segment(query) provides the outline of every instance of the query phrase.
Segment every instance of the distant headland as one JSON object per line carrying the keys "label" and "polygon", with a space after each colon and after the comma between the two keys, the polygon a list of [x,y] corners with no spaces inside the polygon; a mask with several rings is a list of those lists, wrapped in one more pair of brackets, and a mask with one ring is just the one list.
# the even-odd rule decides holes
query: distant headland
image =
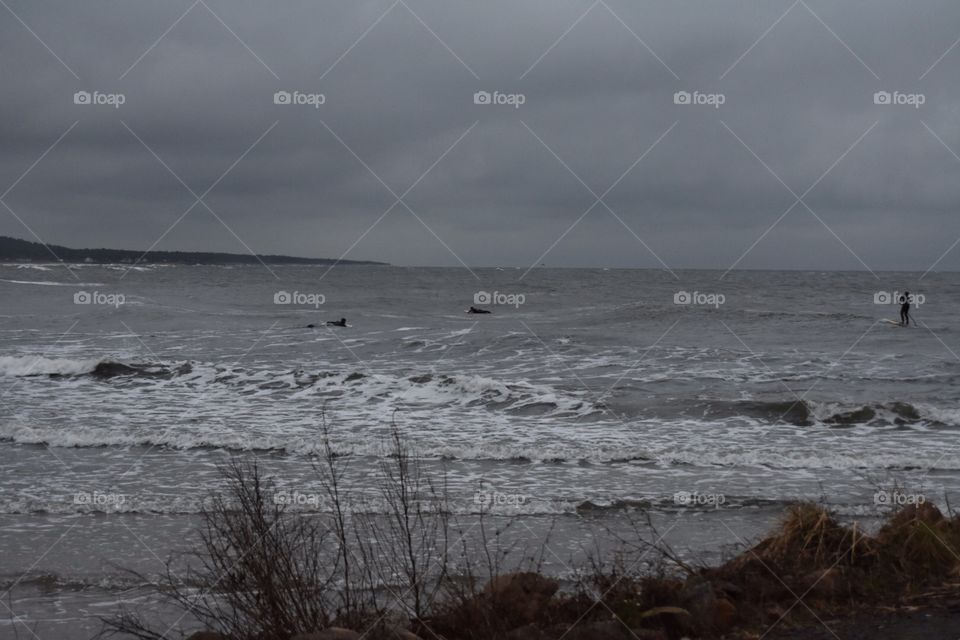
{"label": "distant headland", "polygon": [[105,249],[76,249],[55,245],[48,245],[0,235],[0,262],[51,262],[109,264],[135,264],[238,265],[263,263],[277,265],[331,265],[337,263],[345,265],[386,265],[387,263],[371,261],[339,260],[327,258],[307,258],[278,255],[261,255],[212,252],[158,251],[145,252],[137,250]]}

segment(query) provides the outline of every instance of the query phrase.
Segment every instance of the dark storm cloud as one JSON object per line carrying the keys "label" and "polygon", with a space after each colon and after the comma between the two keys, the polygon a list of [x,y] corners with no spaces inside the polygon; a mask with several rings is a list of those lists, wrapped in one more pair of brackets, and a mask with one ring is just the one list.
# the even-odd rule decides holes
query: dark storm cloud
{"label": "dark storm cloud", "polygon": [[[729,267],[766,233],[737,266],[753,268],[864,268],[926,270],[960,235],[959,82],[960,6],[947,0],[904,2],[509,2],[457,3],[419,0],[340,3],[290,2],[6,2],[0,9],[0,194],[72,125],[64,139],[2,199],[42,238],[54,244],[147,248],[167,232],[157,248],[242,251],[242,245],[200,204],[170,229],[196,199],[177,177],[205,201],[239,237],[257,252],[337,257],[372,227],[348,256],[407,264],[459,264],[451,251],[470,264],[531,264],[539,259],[550,265],[660,266],[643,242],[671,267]],[[73,104],[73,93],[82,90],[124,94],[121,108]],[[276,90],[325,94],[322,106],[273,104]],[[524,94],[523,106],[473,104],[478,90]],[[723,106],[673,104],[677,91],[724,94]],[[873,104],[876,91],[923,94],[923,106]],[[3,208],[0,233],[28,237],[25,227]],[[960,268],[960,248],[946,256],[937,268]]]}

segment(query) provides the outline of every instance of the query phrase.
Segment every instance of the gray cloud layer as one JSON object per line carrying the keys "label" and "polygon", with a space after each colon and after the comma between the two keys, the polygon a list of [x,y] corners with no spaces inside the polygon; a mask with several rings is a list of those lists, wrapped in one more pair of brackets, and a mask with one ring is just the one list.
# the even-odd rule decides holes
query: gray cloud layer
{"label": "gray cloud layer", "polygon": [[[0,194],[76,121],[76,126],[2,200],[45,241],[64,245],[148,248],[192,205],[194,197],[146,146],[198,195],[214,185],[205,202],[255,252],[338,257],[375,223],[396,199],[416,183],[402,202],[380,220],[346,256],[405,264],[458,264],[527,266],[541,258],[547,265],[660,267],[654,252],[670,267],[729,267],[766,234],[738,263],[740,268],[927,269],[960,237],[960,119],[958,115],[960,4],[946,0],[689,2],[585,0],[468,3],[430,0],[326,2],[32,2],[8,0],[0,10]],[[196,205],[156,246],[161,249],[244,251],[237,239],[202,205]],[[322,107],[273,104],[277,90],[324,93]],[[121,108],[72,103],[77,90],[124,94]],[[522,107],[473,104],[477,90],[524,94]],[[674,104],[677,91],[724,94],[722,107]],[[874,104],[876,91],[923,94],[923,106]],[[13,213],[1,209],[0,234],[30,237]],[[938,269],[960,269],[960,247],[939,261]]]}

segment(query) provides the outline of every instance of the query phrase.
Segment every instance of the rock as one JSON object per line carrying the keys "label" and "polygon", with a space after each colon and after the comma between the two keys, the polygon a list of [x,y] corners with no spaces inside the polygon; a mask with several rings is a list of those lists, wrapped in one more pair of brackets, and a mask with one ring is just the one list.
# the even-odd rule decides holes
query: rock
{"label": "rock", "polygon": [[336,627],[329,627],[331,628],[316,632],[300,634],[294,636],[289,640],[360,640],[362,636],[356,632],[348,629]]}
{"label": "rock", "polygon": [[228,637],[217,632],[205,630],[195,632],[189,636],[188,636],[186,640],[229,640]]}
{"label": "rock", "polygon": [[495,577],[485,586],[484,592],[492,601],[496,610],[503,613],[505,618],[520,625],[534,622],[560,587],[556,581],[532,572],[518,572]]}
{"label": "rock", "polygon": [[682,636],[687,635],[692,633],[694,626],[694,620],[690,612],[683,608],[672,606],[661,606],[644,611],[639,617],[656,623],[664,628],[670,637]]}
{"label": "rock", "polygon": [[134,375],[138,373],[140,369],[120,362],[108,361],[100,361],[91,373],[92,377],[103,378],[109,378],[128,375]]}

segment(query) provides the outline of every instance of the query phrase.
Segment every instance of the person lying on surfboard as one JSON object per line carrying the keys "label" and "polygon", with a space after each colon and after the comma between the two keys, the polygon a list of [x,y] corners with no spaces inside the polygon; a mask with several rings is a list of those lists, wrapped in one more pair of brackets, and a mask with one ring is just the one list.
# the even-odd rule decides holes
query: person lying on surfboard
{"label": "person lying on surfboard", "polygon": [[903,295],[900,296],[899,302],[901,303],[900,312],[900,324],[907,327],[910,323],[909,313],[910,305],[910,294],[907,290]]}
{"label": "person lying on surfboard", "polygon": [[[336,321],[328,321],[324,324],[327,326],[348,327],[347,326],[345,318],[341,318],[340,320]],[[312,323],[307,325],[306,324],[306,328],[315,328],[318,326]]]}

